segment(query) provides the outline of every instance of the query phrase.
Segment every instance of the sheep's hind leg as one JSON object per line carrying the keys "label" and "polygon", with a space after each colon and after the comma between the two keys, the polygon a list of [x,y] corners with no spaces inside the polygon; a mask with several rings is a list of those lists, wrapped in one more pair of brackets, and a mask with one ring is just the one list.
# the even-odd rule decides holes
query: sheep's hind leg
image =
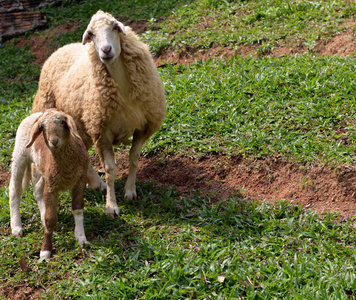
{"label": "sheep's hind leg", "polygon": [[103,191],[108,189],[106,184],[97,173],[95,169],[89,164],[88,169],[87,176],[87,180],[89,185],[92,189],[96,189],[101,188],[99,189]]}
{"label": "sheep's hind leg", "polygon": [[[111,143],[107,143],[103,143],[98,145],[98,151],[100,158],[105,170],[105,176],[107,187],[106,212],[107,215],[113,216],[117,216],[119,213],[119,207],[118,209],[115,193],[115,189],[114,184],[116,173],[116,168],[114,154]],[[107,147],[104,146],[107,145]]]}
{"label": "sheep's hind leg", "polygon": [[10,223],[13,236],[20,236],[23,234],[21,218],[20,209],[20,205],[21,199],[23,192],[23,179],[25,172],[26,167],[25,162],[14,161],[12,165],[12,173],[9,186],[9,194],[10,216]]}
{"label": "sheep's hind leg", "polygon": [[129,173],[125,186],[125,198],[132,199],[130,200],[137,199],[136,188],[136,177],[139,159],[141,150],[144,143],[147,139],[146,135],[139,131],[135,131],[132,144],[129,155]]}
{"label": "sheep's hind leg", "polygon": [[45,182],[43,177],[39,174],[36,174],[36,175],[33,186],[34,194],[35,197],[37,201],[40,212],[42,225],[45,226],[45,206],[43,192]]}

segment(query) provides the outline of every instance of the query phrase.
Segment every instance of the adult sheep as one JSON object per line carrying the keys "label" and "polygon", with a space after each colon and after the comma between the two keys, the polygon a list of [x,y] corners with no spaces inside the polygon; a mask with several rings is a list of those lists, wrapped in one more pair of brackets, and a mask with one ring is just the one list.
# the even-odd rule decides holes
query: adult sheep
{"label": "adult sheep", "polygon": [[[50,56],[43,66],[40,77],[39,86],[32,108],[32,113],[55,107],[72,116],[77,126],[79,133],[88,149],[93,146],[98,150],[99,157],[104,168],[107,187],[106,214],[114,216],[119,213],[114,190],[114,181],[116,173],[113,145],[130,144],[129,138],[132,137],[132,144],[129,154],[129,173],[125,186],[125,197],[132,199],[137,198],[135,182],[140,152],[145,141],[160,128],[165,115],[165,95],[162,83],[148,46],[140,41],[138,37],[130,27],[126,27],[111,15],[99,10],[92,18],[83,36],[82,43],[69,44],[59,49]],[[106,186],[94,169],[90,166],[88,172],[88,183],[94,188]],[[93,43],[86,43],[91,39]]]}

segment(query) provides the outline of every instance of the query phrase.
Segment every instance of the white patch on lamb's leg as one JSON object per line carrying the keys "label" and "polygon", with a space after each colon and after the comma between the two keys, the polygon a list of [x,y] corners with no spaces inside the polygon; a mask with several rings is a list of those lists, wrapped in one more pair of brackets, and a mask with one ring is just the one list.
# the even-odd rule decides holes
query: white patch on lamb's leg
{"label": "white patch on lamb's leg", "polygon": [[12,165],[12,175],[10,180],[9,189],[9,197],[10,213],[10,217],[11,221],[10,222],[12,233],[15,236],[20,236],[23,234],[21,218],[20,209],[21,198],[23,193],[22,184],[24,173],[25,168],[25,164],[20,162],[16,162],[14,161]]}
{"label": "white patch on lamb's leg", "polygon": [[51,255],[51,251],[40,251],[40,258],[49,259],[50,259]]}
{"label": "white patch on lamb's leg", "polygon": [[138,135],[134,137],[131,149],[130,148],[129,159],[130,164],[129,167],[129,173],[125,186],[125,197],[131,199],[135,199],[137,198],[136,189],[136,177],[139,159],[141,150],[144,143],[146,139],[143,135],[138,134]]}
{"label": "white patch on lamb's leg", "polygon": [[89,185],[92,189],[96,189],[100,188],[103,192],[103,190],[107,190],[107,186],[106,184],[101,178],[93,167],[89,164],[87,175],[87,180]]}
{"label": "white patch on lamb's leg", "polygon": [[75,237],[78,241],[79,246],[83,246],[86,244],[87,240],[85,234],[84,226],[83,221],[83,209],[75,209],[77,210],[73,210],[73,212],[75,223]]}
{"label": "white patch on lamb's leg", "polygon": [[45,206],[43,192],[45,181],[44,179],[41,175],[37,173],[36,176],[35,180],[33,184],[34,195],[37,201],[40,212],[42,225],[45,226]]}

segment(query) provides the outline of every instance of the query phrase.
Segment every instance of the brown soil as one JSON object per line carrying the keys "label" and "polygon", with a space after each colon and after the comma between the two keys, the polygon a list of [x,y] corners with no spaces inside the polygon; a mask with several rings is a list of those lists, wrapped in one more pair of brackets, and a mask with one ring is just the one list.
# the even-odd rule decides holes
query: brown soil
{"label": "brown soil", "polygon": [[[180,193],[190,193],[198,189],[203,193],[210,195],[213,200],[225,199],[232,195],[237,195],[271,203],[283,199],[290,201],[297,205],[312,209],[319,213],[328,212],[339,212],[341,218],[356,216],[356,171],[354,167],[346,166],[335,168],[331,168],[327,166],[305,166],[277,158],[250,161],[241,157],[232,157],[221,154],[204,156],[200,158],[178,154],[176,155],[158,155],[146,157],[141,157],[137,177],[140,182],[152,181],[160,185],[174,185]],[[128,152],[127,150],[116,153],[117,177],[128,176]],[[99,160],[93,157],[93,163],[97,169],[101,170]]]}
{"label": "brown soil", "polygon": [[[233,194],[240,194],[244,197],[249,197],[262,201],[266,200],[269,202],[282,199],[313,209],[320,213],[327,210],[338,212],[343,216],[352,217],[356,214],[356,172],[353,166],[343,167],[332,169],[327,166],[306,168],[301,165],[292,163],[275,158],[271,158],[264,160],[249,161],[238,157],[229,157],[222,155],[212,155],[197,159],[178,154],[174,156],[154,156],[141,158],[138,173],[138,180],[144,181],[150,179],[158,184],[175,185],[180,192],[187,192],[197,189],[208,192],[216,198],[225,198]],[[237,50],[214,46],[207,51],[191,50],[178,55],[171,52],[164,53],[154,59],[158,67],[168,63],[189,63],[199,59],[208,59],[212,57],[220,57],[224,58],[239,54],[243,55],[256,54],[256,47],[250,46],[242,46]],[[318,55],[347,55],[354,54],[356,50],[356,43],[353,32],[354,23],[350,23],[343,33],[325,41],[320,41],[313,49]],[[55,31],[45,31],[29,40],[24,38],[19,41],[19,45],[32,45],[33,52],[36,56],[37,63],[42,64],[47,57],[55,50],[48,45],[52,35],[75,30],[80,25],[73,23],[58,26]],[[271,51],[270,55],[278,56],[305,52],[305,48],[299,45],[278,47]],[[121,152],[117,156],[118,176],[127,175],[128,171],[128,157]],[[130,23],[136,32],[144,32],[147,28],[145,20]],[[9,172],[3,169],[0,173],[0,185],[6,185],[9,181]],[[98,165],[98,160],[93,161]]]}

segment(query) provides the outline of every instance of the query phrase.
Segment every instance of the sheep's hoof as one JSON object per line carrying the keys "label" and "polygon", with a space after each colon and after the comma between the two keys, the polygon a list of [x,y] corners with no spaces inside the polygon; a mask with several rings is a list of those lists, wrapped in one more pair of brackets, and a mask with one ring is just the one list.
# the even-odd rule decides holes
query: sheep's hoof
{"label": "sheep's hoof", "polygon": [[118,206],[113,206],[115,207],[106,207],[106,214],[109,216],[113,217],[117,217],[119,214],[119,210]]}
{"label": "sheep's hoof", "polygon": [[20,237],[24,234],[23,233],[22,227],[15,227],[17,228],[12,228],[12,235],[14,235],[16,237]]}
{"label": "sheep's hoof", "polygon": [[45,250],[47,251],[40,251],[40,258],[49,259],[50,259],[51,255],[51,251]]}
{"label": "sheep's hoof", "polygon": [[107,190],[107,184],[104,182],[102,182],[98,187],[98,189],[102,191],[102,192],[106,192]]}
{"label": "sheep's hoof", "polygon": [[106,192],[107,190],[107,185],[104,181],[100,180],[97,181],[93,182],[94,181],[90,182],[89,181],[89,185],[92,189],[97,190],[97,189],[101,191],[102,192]]}
{"label": "sheep's hoof", "polygon": [[129,200],[137,200],[137,195],[135,191],[126,191],[125,194],[125,198]]}
{"label": "sheep's hoof", "polygon": [[78,238],[78,244],[80,247],[84,247],[87,242],[87,240],[85,236],[83,237]]}

